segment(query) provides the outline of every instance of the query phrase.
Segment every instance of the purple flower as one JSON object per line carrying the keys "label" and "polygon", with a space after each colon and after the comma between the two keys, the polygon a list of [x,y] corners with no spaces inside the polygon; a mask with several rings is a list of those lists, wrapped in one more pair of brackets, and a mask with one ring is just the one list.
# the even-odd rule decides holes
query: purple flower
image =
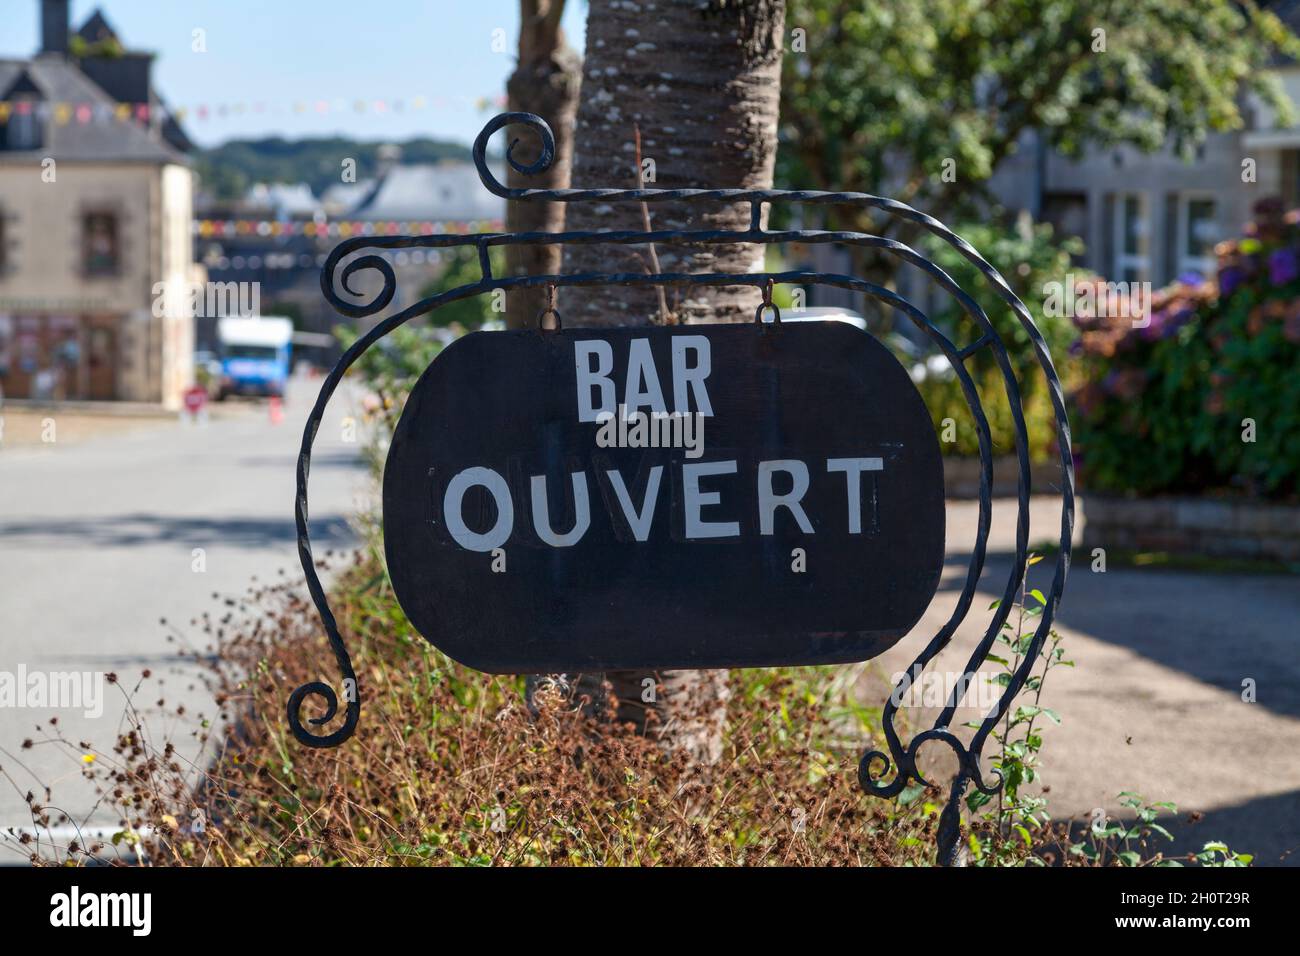
{"label": "purple flower", "polygon": [[1147,327],[1141,329],[1141,337],[1148,341],[1153,341],[1170,338],[1181,328],[1189,322],[1195,314],[1195,309],[1183,302],[1178,308],[1169,307],[1153,312],[1151,316],[1151,320]]}
{"label": "purple flower", "polygon": [[1197,270],[1192,269],[1182,273],[1177,277],[1176,282],[1180,284],[1192,287],[1199,287],[1204,283],[1205,277]]}
{"label": "purple flower", "polygon": [[1165,337],[1169,334],[1168,327],[1171,317],[1169,308],[1154,310],[1150,315],[1146,327],[1139,327],[1141,338],[1147,341],[1154,341]]}
{"label": "purple flower", "polygon": [[1219,271],[1219,288],[1221,297],[1226,298],[1230,297],[1239,286],[1245,277],[1243,270],[1235,266],[1229,266]]}
{"label": "purple flower", "polygon": [[1195,309],[1189,305],[1184,305],[1182,308],[1174,312],[1170,319],[1165,331],[1166,337],[1170,336],[1179,329],[1188,323],[1195,316]]}
{"label": "purple flower", "polygon": [[1282,247],[1270,254],[1268,261],[1271,283],[1276,286],[1283,286],[1295,280],[1300,274],[1300,263],[1294,249],[1289,247]]}

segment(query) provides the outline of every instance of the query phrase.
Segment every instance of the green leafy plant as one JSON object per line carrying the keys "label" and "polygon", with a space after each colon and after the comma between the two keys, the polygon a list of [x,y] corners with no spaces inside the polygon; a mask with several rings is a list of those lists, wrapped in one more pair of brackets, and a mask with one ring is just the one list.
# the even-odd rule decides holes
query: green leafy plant
{"label": "green leafy plant", "polygon": [[[997,747],[989,763],[1001,776],[1004,784],[995,796],[975,790],[966,796],[966,805],[972,819],[967,843],[972,864],[981,866],[1046,865],[1051,862],[1090,866],[1179,866],[1183,864],[1152,847],[1155,836],[1172,842],[1173,836],[1157,819],[1160,813],[1177,814],[1177,805],[1167,802],[1147,803],[1132,790],[1119,793],[1120,804],[1132,813],[1132,820],[1113,819],[1099,812],[1078,835],[1072,823],[1052,820],[1039,769],[1045,724],[1060,725],[1061,717],[1041,701],[1046,678],[1054,668],[1076,666],[1065,655],[1062,635],[1052,628],[1020,693],[990,736]],[[986,658],[1000,667],[996,680],[1004,689],[1027,658],[1047,599],[1040,590],[1030,587],[1022,581],[1020,598],[996,640],[1006,650]],[[1188,860],[1204,866],[1246,866],[1252,861],[1251,855],[1237,854],[1221,843],[1211,843]],[[1030,554],[1027,567],[1039,563],[1042,555]],[[1002,602],[994,601],[989,610],[996,609]]]}
{"label": "green leafy plant", "polygon": [[1195,859],[1200,865],[1210,867],[1246,867],[1253,861],[1253,855],[1236,853],[1223,843],[1213,841],[1205,844],[1202,850],[1195,855]]}
{"label": "green leafy plant", "polygon": [[[1030,312],[1047,345],[1058,374],[1068,375],[1067,350],[1075,335],[1070,319],[1050,314],[1043,308],[1045,287],[1052,282],[1060,282],[1072,271],[1071,257],[1083,252],[1079,239],[1054,237],[1050,224],[1033,224],[1023,216],[1012,227],[1001,220],[961,224],[956,231],[998,269]],[[1055,416],[1033,344],[1017,317],[974,265],[945,242],[929,237],[924,244],[925,252],[967,292],[984,311],[1007,350],[1010,366],[1020,386],[1031,460],[1044,462],[1056,452]],[[912,374],[941,435],[947,418],[956,423],[955,442],[942,445],[946,453],[967,456],[979,455],[977,434],[963,391],[952,369],[931,369],[923,365]],[[988,419],[994,454],[1013,454],[1015,449],[1015,430],[1003,378],[990,348],[975,352],[966,362]],[[952,298],[944,297],[944,307],[931,317],[959,349],[974,344],[984,331]]]}
{"label": "green leafy plant", "polygon": [[1131,791],[1123,791],[1119,795],[1121,805],[1131,810],[1134,816],[1133,821],[1129,822],[1100,815],[1090,822],[1081,839],[1068,844],[1068,854],[1099,866],[1113,864],[1135,867],[1150,863],[1157,865],[1174,866],[1181,865],[1178,861],[1166,859],[1162,856],[1154,858],[1146,851],[1147,842],[1153,833],[1169,840],[1174,839],[1168,830],[1156,821],[1160,810],[1172,813],[1177,811],[1176,805],[1167,801],[1147,805],[1141,796]]}
{"label": "green leafy plant", "polygon": [[[364,407],[368,422],[377,428],[366,448],[368,457],[377,474],[380,469],[387,442],[396,426],[410,391],[420,376],[446,344],[458,335],[482,328],[495,318],[488,295],[473,295],[444,304],[422,320],[416,320],[394,329],[369,348],[357,359],[352,371],[368,393]],[[481,275],[475,250],[456,248],[442,251],[443,267],[437,278],[421,288],[420,297],[426,298],[480,281]],[[338,325],[333,332],[345,350],[351,347],[362,335],[350,326]],[[494,264],[500,265],[499,253],[494,253]]]}
{"label": "green leafy plant", "polygon": [[[444,304],[427,315],[427,322],[434,327],[450,329],[461,332],[474,331],[502,315],[492,313],[490,295],[474,295]],[[471,247],[451,247],[441,250],[443,268],[436,279],[422,288],[420,294],[422,298],[433,296],[461,286],[477,283],[483,277],[476,250]],[[501,275],[504,268],[504,254],[500,247],[494,247],[489,252],[491,265],[495,273]]]}
{"label": "green leafy plant", "polygon": [[[395,329],[364,352],[357,360],[350,372],[361,379],[367,393],[362,404],[366,424],[370,426],[370,439],[362,446],[368,462],[376,475],[380,474],[389,439],[395,429],[409,393],[419,376],[443,347],[443,339],[429,325],[408,325]],[[345,349],[350,348],[361,335],[354,329],[340,325],[333,332]]]}
{"label": "green leafy plant", "polygon": [[[1074,667],[1074,662],[1065,658],[1061,635],[1053,628],[1039,655],[1040,660],[1022,686],[1021,697],[1012,702],[1000,725],[989,734],[997,748],[990,765],[1002,776],[1003,786],[994,797],[976,790],[966,796],[967,807],[973,814],[984,809],[986,818],[970,830],[970,849],[977,865],[997,865],[1040,861],[1032,852],[1051,823],[1045,795],[1026,789],[1037,781],[1042,739],[1042,722],[1061,723],[1057,713],[1041,703],[1045,677],[1056,667]],[[989,655],[987,660],[1000,668],[994,680],[1005,689],[1028,656],[1046,601],[1041,591],[1028,588],[1027,576],[1021,587],[1021,597],[996,639],[1006,651]],[[1030,555],[1028,567],[1042,560],[1040,555]],[[989,606],[992,611],[1000,606],[1000,600]],[[979,727],[978,721],[967,726]]]}

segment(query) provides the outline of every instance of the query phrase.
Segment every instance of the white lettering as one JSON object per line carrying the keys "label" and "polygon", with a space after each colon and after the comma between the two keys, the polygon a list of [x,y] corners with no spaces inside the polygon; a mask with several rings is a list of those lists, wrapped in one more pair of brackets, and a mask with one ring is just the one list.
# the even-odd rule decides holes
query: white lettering
{"label": "white lettering", "polygon": [[[774,532],[774,518],[777,507],[787,507],[803,534],[813,534],[814,530],[800,502],[807,491],[810,483],[807,465],[800,460],[774,460],[760,462],[758,468],[758,483],[760,535],[771,536]],[[792,476],[792,488],[790,492],[780,495],[774,494],[772,476],[775,471],[784,471]]]}
{"label": "white lettering", "polygon": [[652,522],[663,470],[663,466],[654,466],[650,471],[647,485],[641,508],[639,512],[634,509],[629,492],[621,475],[616,469],[607,470],[607,474],[623,514],[633,532],[636,541],[643,542],[647,540]]}
{"label": "white lettering", "polygon": [[883,471],[883,460],[877,456],[873,458],[839,458],[827,459],[826,467],[828,472],[843,472],[846,476],[848,503],[848,530],[850,534],[861,534],[861,494],[860,481],[861,473],[865,471]]}
{"label": "white lettering", "polygon": [[554,547],[568,547],[578,543],[590,525],[590,511],[586,476],[585,472],[579,471],[571,474],[575,508],[575,520],[573,528],[564,534],[559,534],[552,529],[549,514],[549,508],[545,475],[534,475],[531,479],[531,495],[534,529],[543,542]]}
{"label": "white lettering", "polygon": [[[697,412],[703,416],[712,416],[713,412],[705,383],[711,369],[710,343],[707,337],[700,335],[680,335],[672,337],[672,365],[675,409],[680,415],[689,412],[688,392],[694,396]],[[698,359],[694,367],[687,367],[686,358],[688,352],[694,352]]]}
{"label": "white lettering", "polygon": [[737,473],[737,460],[729,460],[720,462],[682,463],[684,502],[685,534],[687,539],[699,539],[740,536],[739,522],[707,522],[701,519],[702,507],[719,504],[721,497],[719,492],[701,492],[699,481],[703,477]]}
{"label": "white lettering", "polygon": [[[449,532],[457,543],[468,550],[479,552],[489,552],[502,546],[508,539],[513,529],[513,504],[508,486],[504,478],[494,470],[483,467],[472,467],[459,472],[449,483],[444,496],[444,516]],[[498,513],[495,525],[486,533],[472,532],[464,522],[462,513],[463,499],[467,491],[473,486],[481,486],[487,489],[495,501]]]}
{"label": "white lettering", "polygon": [[[575,359],[577,375],[577,402],[579,422],[593,422],[598,420],[598,413],[605,412],[613,413],[615,404],[614,386],[609,377],[613,367],[613,352],[609,342],[600,340],[575,341]],[[600,394],[599,405],[592,405],[592,388],[598,389]],[[596,368],[592,370],[590,359],[593,355],[597,358]]]}
{"label": "white lettering", "polygon": [[648,339],[633,339],[630,345],[624,402],[626,408],[636,410],[648,405],[652,412],[663,413],[667,411]]}

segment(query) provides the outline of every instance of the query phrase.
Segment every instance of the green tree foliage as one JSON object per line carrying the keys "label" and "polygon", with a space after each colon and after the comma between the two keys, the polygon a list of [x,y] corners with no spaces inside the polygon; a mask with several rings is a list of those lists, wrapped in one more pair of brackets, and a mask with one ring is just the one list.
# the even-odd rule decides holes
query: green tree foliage
{"label": "green tree foliage", "polygon": [[[978,249],[1005,278],[1013,292],[1025,303],[1047,343],[1058,374],[1069,376],[1067,345],[1075,337],[1071,319],[1044,310],[1044,290],[1071,271],[1070,256],[1082,252],[1082,244],[1075,238],[1057,242],[1050,224],[1034,224],[1022,216],[1011,229],[981,221],[958,225],[958,232]],[[969,294],[987,315],[1007,351],[1009,363],[1020,386],[1032,459],[1043,462],[1055,453],[1055,416],[1036,352],[1019,319],[966,258],[942,240],[926,238],[923,250]],[[988,346],[974,353],[965,363],[973,378],[989,421],[994,455],[1014,453],[1015,434],[1004,385],[993,351]],[[943,419],[951,418],[957,425],[955,446],[946,449],[961,455],[978,455],[978,443],[974,423],[956,376],[950,372],[926,375],[918,384],[941,435]],[[959,349],[970,346],[984,333],[955,300],[944,299],[945,307],[931,316]]]}
{"label": "green tree foliage", "polygon": [[[365,449],[367,460],[376,474],[381,473],[387,443],[395,429],[410,391],[419,377],[443,347],[443,342],[428,325],[408,325],[397,328],[381,339],[360,356],[350,373],[358,377],[366,391],[373,397],[366,407],[366,422],[375,427],[374,441],[368,443]],[[344,349],[349,349],[361,336],[349,325],[337,325],[333,332]]]}
{"label": "green tree foliage", "polygon": [[[1266,69],[1279,53],[1300,58],[1300,43],[1274,15],[1248,0],[951,0],[791,0],[787,31],[803,29],[806,52],[786,55],[782,95],[782,179],[792,186],[884,193],[947,218],[975,200],[998,164],[1014,152],[1025,130],[1042,130],[1052,148],[1077,156],[1087,147],[1127,143],[1152,152],[1169,144],[1188,154],[1212,132],[1241,128],[1243,93],[1256,92],[1289,125],[1293,113],[1277,78]],[[952,182],[942,176],[945,159],[954,159]]]}
{"label": "green tree foliage", "polygon": [[[427,315],[427,322],[436,327],[475,331],[494,318],[503,319],[502,314],[493,314],[491,294],[480,294],[446,303]],[[454,247],[441,250],[443,269],[436,279],[424,286],[420,292],[421,298],[431,297],[465,285],[477,283],[482,277],[476,249],[470,247]],[[504,256],[499,246],[489,250],[493,272],[499,275],[504,263]]]}
{"label": "green tree foliage", "polygon": [[125,52],[120,41],[115,37],[110,36],[98,41],[88,41],[76,33],[69,37],[69,53],[75,58],[81,59],[95,57],[100,57],[114,59],[120,58]]}
{"label": "green tree foliage", "polygon": [[[493,311],[491,295],[479,293],[444,304],[427,315],[391,331],[358,358],[352,370],[373,399],[367,407],[367,421],[376,427],[373,437],[376,441],[367,446],[367,456],[376,473],[380,473],[388,439],[396,426],[411,390],[420,376],[445,345],[458,335],[477,330],[502,315]],[[476,251],[470,247],[440,249],[443,267],[439,275],[420,290],[421,299],[479,282],[482,276]],[[333,331],[344,349],[350,348],[362,335],[355,328],[340,324]],[[503,258],[498,247],[489,252],[494,271],[501,269]]]}
{"label": "green tree foliage", "polygon": [[[312,138],[293,140],[271,137],[254,140],[233,140],[203,151],[197,158],[196,166],[203,186],[217,198],[227,200],[241,197],[253,183],[307,183],[316,195],[340,181],[343,159],[356,159],[358,180],[374,176],[380,143],[358,141],[344,137]],[[470,150],[462,144],[418,137],[401,144],[403,161],[409,163],[433,163],[445,160],[470,161]]]}
{"label": "green tree foliage", "polygon": [[[1027,132],[1041,130],[1045,144],[1071,157],[1089,148],[1128,144],[1149,152],[1170,146],[1190,156],[1208,134],[1242,127],[1244,94],[1255,93],[1287,124],[1293,119],[1291,106],[1269,66],[1279,54],[1300,57],[1300,41],[1272,14],[1250,0],[910,0],[790,0],[782,95],[779,179],[789,187],[860,191],[897,198],[950,223],[1000,270],[1040,323],[1043,279],[1065,281],[1069,262],[1042,233],[1025,242],[991,206],[986,184],[997,167],[1026,143]],[[1011,349],[1018,374],[1034,359],[1014,317],[961,256],[923,240],[924,227],[860,209],[818,206],[826,227],[876,233],[926,250],[978,299]],[[977,363],[974,369],[1000,451],[1009,449],[1010,423],[995,372]],[[1026,392],[1034,457],[1048,453],[1050,414],[1037,370],[1029,368]],[[900,261],[885,251],[852,246],[854,274],[888,285]],[[922,388],[937,417],[969,421],[956,383],[929,380]],[[937,317],[961,346],[974,328],[953,308]],[[1049,320],[1041,326],[1056,359],[1070,335]],[[960,431],[958,452],[975,452],[973,429]]]}

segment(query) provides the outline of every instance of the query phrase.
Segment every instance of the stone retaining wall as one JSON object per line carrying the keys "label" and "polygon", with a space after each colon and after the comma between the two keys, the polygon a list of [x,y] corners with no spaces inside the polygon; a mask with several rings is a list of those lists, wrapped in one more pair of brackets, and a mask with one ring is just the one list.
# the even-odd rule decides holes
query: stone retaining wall
{"label": "stone retaining wall", "polygon": [[[980,471],[979,458],[955,457],[944,456],[943,461],[946,497],[958,499],[978,499]],[[1019,466],[1015,457],[1001,456],[993,459],[993,497],[1015,497],[1018,493]],[[1061,482],[1061,467],[1059,461],[1054,460],[1040,464],[1031,464],[1030,485],[1032,494],[1059,494]]]}
{"label": "stone retaining wall", "polygon": [[1287,563],[1300,562],[1300,506],[1231,499],[1177,498],[1130,499],[1086,494],[1083,500],[1084,515],[1083,548],[1103,547],[1124,550],[1193,553],[1219,557],[1276,561]]}

